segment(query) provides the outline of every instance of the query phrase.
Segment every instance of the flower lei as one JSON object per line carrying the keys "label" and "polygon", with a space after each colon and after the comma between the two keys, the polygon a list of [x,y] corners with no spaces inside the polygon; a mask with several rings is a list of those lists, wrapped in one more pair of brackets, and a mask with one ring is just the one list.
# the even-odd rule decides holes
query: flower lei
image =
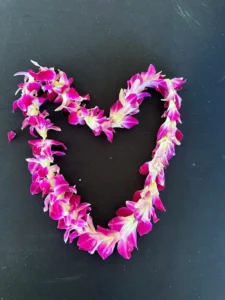
{"label": "flower lei", "polygon": [[[21,97],[13,103],[13,113],[18,107],[26,118],[22,123],[22,129],[29,126],[30,134],[36,138],[36,132],[42,138],[28,141],[32,149],[34,158],[28,158],[28,168],[32,176],[30,191],[32,195],[41,193],[44,199],[44,212],[48,211],[51,218],[58,221],[58,229],[65,229],[64,241],[72,243],[74,239],[78,238],[77,243],[79,248],[92,254],[96,251],[104,259],[111,255],[116,245],[119,254],[128,260],[131,256],[131,252],[137,247],[137,231],[141,237],[152,230],[152,223],[156,223],[159,219],[156,214],[156,209],[166,211],[159,196],[159,191],[165,188],[165,177],[164,170],[168,165],[169,160],[175,155],[175,145],[180,145],[182,135],[176,124],[181,123],[179,110],[181,106],[181,99],[177,93],[185,82],[182,78],[167,79],[161,73],[157,73],[154,66],[150,65],[147,71],[133,76],[127,83],[127,89],[121,89],[118,99],[110,109],[109,117],[104,116],[104,111],[97,107],[88,109],[83,102],[91,99],[88,95],[82,96],[71,86],[73,79],[67,77],[66,73],[60,70],[56,72],[53,68],[41,67],[36,62],[31,61],[35,66],[39,67],[39,71],[28,70],[27,72],[19,72],[14,75],[25,75],[24,82],[19,84],[17,92],[21,90]],[[139,112],[139,107],[145,97],[151,96],[145,89],[153,88],[160,92],[164,99],[166,109],[162,117],[166,118],[165,122],[158,129],[156,146],[152,154],[152,159],[141,166],[139,171],[142,175],[147,175],[143,189],[135,192],[131,201],[126,201],[126,206],[116,210],[116,216],[108,224],[109,228],[94,227],[92,219],[90,215],[91,205],[85,202],[81,204],[81,198],[77,193],[76,187],[69,184],[60,172],[60,168],[54,162],[54,155],[60,156],[66,154],[62,151],[53,150],[52,146],[60,147],[66,150],[66,146],[62,142],[48,138],[48,130],[62,130],[53,124],[48,117],[49,113],[45,110],[40,112],[41,105],[48,100],[58,104],[56,111],[64,110],[69,113],[68,122],[73,125],[88,125],[97,137],[103,132],[111,143],[116,128],[125,128],[129,129],[138,124],[138,120],[132,116]],[[15,133],[11,130],[8,134],[9,141],[15,137]]]}

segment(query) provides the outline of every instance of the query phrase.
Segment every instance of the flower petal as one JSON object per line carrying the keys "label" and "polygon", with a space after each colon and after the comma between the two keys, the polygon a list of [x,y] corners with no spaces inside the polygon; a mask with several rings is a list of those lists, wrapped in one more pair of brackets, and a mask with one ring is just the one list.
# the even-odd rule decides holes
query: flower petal
{"label": "flower petal", "polygon": [[151,77],[156,74],[156,70],[154,66],[151,64],[150,64],[147,71],[148,76]]}
{"label": "flower petal", "polygon": [[145,175],[149,173],[149,164],[150,163],[146,162],[139,168],[139,173],[143,175]]}
{"label": "flower petal", "polygon": [[140,236],[144,235],[148,233],[152,230],[152,226],[153,227],[151,222],[150,221],[146,223],[146,222],[141,221],[138,223],[137,230]]}
{"label": "flower petal", "polygon": [[97,251],[98,253],[102,258],[104,260],[113,253],[115,247],[115,243],[108,244],[106,243],[101,243],[98,247]]}
{"label": "flower petal", "polygon": [[119,254],[122,256],[126,259],[130,259],[131,257],[131,252],[133,251],[134,247],[127,242],[123,240],[120,240],[118,243],[117,249]]}
{"label": "flower petal", "polygon": [[179,140],[177,141],[181,141],[183,139],[183,135],[181,131],[177,129],[176,132],[176,138]]}
{"label": "flower petal", "polygon": [[157,209],[162,211],[165,212],[166,210],[159,196],[155,196],[157,197],[154,197],[153,203],[154,205]]}
{"label": "flower petal", "polygon": [[123,106],[121,102],[119,101],[121,100],[117,100],[114,105],[110,108],[110,116],[115,114],[123,108]]}
{"label": "flower petal", "polygon": [[122,217],[118,216],[120,217],[114,217],[108,224],[108,226],[112,229],[116,231],[120,231],[124,224],[125,220],[125,219],[126,218]]}
{"label": "flower petal", "polygon": [[54,81],[56,75],[54,71],[50,69],[46,70],[42,70],[38,73],[36,75],[36,80],[41,81]]}
{"label": "flower petal", "polygon": [[7,133],[8,141],[10,142],[15,138],[16,134],[14,131],[11,131]]}
{"label": "flower petal", "polygon": [[77,112],[71,112],[68,117],[68,120],[69,124],[76,125],[79,123],[79,118]]}
{"label": "flower petal", "polygon": [[123,118],[122,125],[124,128],[129,129],[133,127],[139,123],[137,119],[131,116],[127,116]]}
{"label": "flower petal", "polygon": [[78,237],[79,235],[77,231],[76,230],[72,232],[69,236],[69,243],[72,243],[74,239]]}
{"label": "flower petal", "polygon": [[74,88],[71,88],[65,93],[68,100],[75,100],[79,98],[79,94],[78,93]]}
{"label": "flower petal", "polygon": [[141,192],[143,191],[139,190],[134,193],[132,201],[137,202],[141,197]]}
{"label": "flower petal", "polygon": [[127,207],[123,207],[119,208],[116,212],[116,215],[118,216],[127,217],[125,216],[130,216],[132,213],[132,211]]}
{"label": "flower petal", "polygon": [[89,234],[87,233],[83,233],[85,234],[80,235],[77,242],[78,247],[82,250],[84,250],[89,252],[93,251],[97,243],[97,241]]}
{"label": "flower petal", "polygon": [[63,218],[64,214],[64,210],[63,206],[62,206],[60,201],[56,201],[50,208],[49,212],[49,216],[54,220],[58,220],[62,218]]}

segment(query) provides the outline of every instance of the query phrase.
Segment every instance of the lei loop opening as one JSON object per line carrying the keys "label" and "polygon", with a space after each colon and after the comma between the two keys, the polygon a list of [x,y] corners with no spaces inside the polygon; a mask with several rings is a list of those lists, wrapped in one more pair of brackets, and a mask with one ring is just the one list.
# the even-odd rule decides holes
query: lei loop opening
{"label": "lei loop opening", "polygon": [[[179,110],[181,106],[181,98],[177,93],[185,82],[182,78],[166,79],[162,72],[157,73],[154,66],[150,65],[147,71],[133,76],[127,83],[127,89],[120,89],[119,98],[110,109],[109,117],[104,116],[104,111],[97,107],[88,109],[83,102],[91,100],[89,95],[82,96],[72,87],[73,79],[67,77],[66,73],[60,70],[56,71],[52,68],[42,67],[36,62],[30,61],[40,69],[37,73],[32,70],[17,73],[14,75],[24,75],[24,82],[19,84],[16,94],[21,91],[21,97],[13,103],[13,113],[18,107],[26,118],[22,123],[22,129],[29,127],[31,135],[38,139],[28,141],[32,149],[33,158],[28,158],[28,168],[32,176],[30,191],[32,195],[41,193],[44,199],[44,212],[48,211],[51,218],[58,221],[58,229],[65,229],[64,241],[72,243],[77,238],[77,244],[79,248],[92,254],[96,251],[104,259],[112,254],[116,245],[119,254],[128,260],[131,256],[131,252],[137,247],[137,231],[141,237],[150,232],[153,226],[159,219],[156,214],[156,209],[166,211],[159,196],[159,192],[165,188],[165,177],[164,170],[168,165],[169,160],[175,155],[175,146],[180,144],[182,135],[176,124],[181,123]],[[116,211],[116,216],[108,224],[109,228],[94,227],[92,219],[90,215],[91,205],[85,202],[81,202],[81,198],[77,193],[76,187],[69,184],[60,172],[60,168],[54,162],[54,156],[61,156],[65,154],[66,146],[58,140],[48,139],[48,130],[62,130],[52,123],[46,110],[40,111],[41,105],[48,100],[58,104],[56,111],[64,110],[68,112],[68,122],[73,125],[87,125],[97,137],[103,132],[111,143],[116,128],[124,128],[129,129],[138,124],[138,120],[133,116],[139,112],[139,107],[143,100],[151,95],[145,90],[152,87],[163,96],[165,111],[162,117],[166,118],[165,122],[158,129],[156,146],[152,154],[152,159],[141,166],[139,172],[146,176],[143,189],[135,192],[131,201],[126,201],[126,205]],[[12,131],[8,133],[9,142],[15,137],[15,133]],[[60,146],[61,150],[53,150],[51,146]],[[37,138],[37,134],[42,138]]]}

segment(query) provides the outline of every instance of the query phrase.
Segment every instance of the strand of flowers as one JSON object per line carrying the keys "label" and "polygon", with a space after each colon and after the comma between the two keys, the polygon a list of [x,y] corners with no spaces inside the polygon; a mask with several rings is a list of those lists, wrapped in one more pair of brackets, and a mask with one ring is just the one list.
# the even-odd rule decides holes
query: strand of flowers
{"label": "strand of flowers", "polygon": [[[76,90],[70,86],[74,80],[59,70],[57,74],[53,68],[42,67],[32,61],[40,69],[37,73],[31,70],[14,74],[25,76],[24,82],[18,85],[22,93],[21,97],[13,103],[13,112],[17,107],[22,111],[25,118],[22,124],[22,130],[29,125],[31,135],[35,137],[37,132],[41,139],[27,141],[31,146],[34,157],[27,159],[29,170],[32,176],[32,183],[30,188],[31,194],[41,193],[44,198],[44,211],[48,211],[51,218],[58,221],[58,229],[65,229],[64,241],[72,243],[74,239],[78,237],[77,243],[80,249],[85,250],[92,254],[96,251],[104,259],[111,255],[116,245],[118,251],[124,258],[129,259],[134,248],[137,248],[137,232],[142,236],[152,230],[152,223],[159,221],[154,208],[165,211],[164,207],[159,196],[159,191],[165,188],[165,180],[164,169],[168,166],[168,162],[175,154],[175,145],[179,145],[183,135],[177,128],[177,123],[181,123],[179,111],[181,104],[181,100],[176,91],[181,89],[184,82],[183,78],[166,79],[161,73],[156,73],[154,66],[150,65],[147,71],[133,76],[127,83],[127,89],[121,89],[118,101],[111,107],[109,117],[104,117],[104,111],[97,107],[88,109],[81,103],[85,100],[90,100],[89,95],[80,96]],[[166,119],[158,131],[156,146],[151,161],[145,163],[139,170],[141,174],[147,175],[143,189],[135,192],[132,201],[126,201],[126,206],[117,210],[116,216],[108,223],[109,229],[98,226],[94,227],[90,213],[90,203],[81,203],[75,186],[70,186],[61,173],[59,168],[54,162],[54,155],[65,155],[63,151],[53,150],[51,146],[60,146],[66,150],[66,146],[61,142],[47,138],[48,130],[62,130],[53,124],[48,117],[48,111],[40,111],[41,105],[47,100],[60,104],[56,111],[63,110],[69,112],[68,120],[70,124],[87,124],[93,131],[95,135],[100,135],[101,131],[105,133],[110,142],[113,138],[114,128],[130,128],[138,123],[137,119],[131,116],[139,112],[139,107],[145,97],[151,95],[144,91],[148,88],[154,88],[161,93],[164,98],[166,111],[163,115]],[[15,134],[11,132],[7,134],[10,141]]]}

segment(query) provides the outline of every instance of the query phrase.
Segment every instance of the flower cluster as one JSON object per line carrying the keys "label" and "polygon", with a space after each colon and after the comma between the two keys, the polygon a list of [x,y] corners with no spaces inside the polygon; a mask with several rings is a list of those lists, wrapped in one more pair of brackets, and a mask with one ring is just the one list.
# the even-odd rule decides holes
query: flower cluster
{"label": "flower cluster", "polygon": [[[31,195],[41,193],[44,198],[44,212],[48,211],[51,218],[58,221],[58,229],[65,229],[64,241],[72,242],[76,237],[79,248],[90,253],[98,252],[104,260],[113,253],[115,247],[124,258],[129,259],[134,248],[137,248],[137,233],[141,236],[151,231],[153,224],[159,220],[155,210],[166,211],[158,194],[165,186],[165,177],[164,170],[168,165],[170,160],[175,154],[175,146],[180,144],[183,135],[177,128],[177,124],[181,122],[179,110],[181,105],[181,99],[177,93],[181,88],[184,82],[183,78],[166,79],[161,73],[156,73],[154,66],[150,65],[147,71],[133,76],[127,83],[127,89],[121,89],[118,101],[111,107],[109,117],[104,116],[104,111],[97,107],[88,109],[83,102],[91,99],[88,95],[82,96],[72,87],[73,79],[68,77],[62,70],[57,72],[52,68],[42,67],[33,62],[39,69],[38,73],[32,70],[16,73],[16,75],[24,75],[24,82],[18,85],[21,97],[13,103],[13,111],[19,107],[25,117],[21,128],[29,127],[31,136],[37,137],[37,134],[42,138],[28,141],[32,149],[33,158],[28,158],[28,168],[32,176],[32,182],[30,188]],[[58,104],[56,111],[64,110],[69,113],[68,120],[70,124],[88,125],[96,136],[104,132],[111,142],[116,128],[131,128],[139,122],[132,116],[139,112],[139,107],[145,97],[151,96],[145,89],[154,88],[162,94],[166,109],[163,115],[166,119],[158,131],[156,146],[152,155],[152,160],[143,164],[139,170],[141,174],[147,175],[143,189],[135,192],[131,201],[126,201],[126,206],[117,210],[116,215],[108,224],[109,228],[94,227],[90,212],[92,206],[88,203],[82,203],[75,186],[71,186],[60,172],[60,168],[54,163],[54,157],[65,155],[66,146],[62,143],[48,138],[48,130],[61,130],[50,121],[48,111],[40,111],[41,105],[48,100]],[[10,141],[15,135],[11,131],[8,135]]]}

